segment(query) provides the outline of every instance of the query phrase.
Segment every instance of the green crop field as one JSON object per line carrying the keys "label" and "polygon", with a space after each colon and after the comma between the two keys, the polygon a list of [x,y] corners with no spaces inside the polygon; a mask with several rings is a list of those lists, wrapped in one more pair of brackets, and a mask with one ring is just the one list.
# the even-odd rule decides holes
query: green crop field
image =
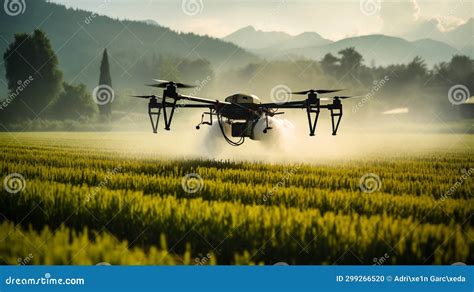
{"label": "green crop field", "polygon": [[287,163],[259,162],[181,157],[168,157],[157,150],[145,150],[132,134],[71,133],[2,133],[0,137],[1,174],[3,186],[0,196],[0,264],[96,264],[104,262],[116,264],[273,264],[282,262],[290,264],[452,264],[457,262],[474,263],[474,222],[473,213],[474,137],[466,135],[455,145],[431,145],[425,149],[395,153],[383,152],[348,159],[334,158],[325,160]]}

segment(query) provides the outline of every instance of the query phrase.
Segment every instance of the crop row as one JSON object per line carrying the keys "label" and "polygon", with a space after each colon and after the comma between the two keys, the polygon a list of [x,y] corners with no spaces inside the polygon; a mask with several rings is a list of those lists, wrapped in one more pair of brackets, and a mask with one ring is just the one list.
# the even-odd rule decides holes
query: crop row
{"label": "crop row", "polygon": [[145,250],[138,247],[129,248],[127,241],[119,241],[113,236],[105,232],[89,232],[86,228],[78,232],[62,225],[53,231],[47,226],[38,231],[31,228],[23,228],[7,221],[2,221],[0,225],[0,233],[3,238],[0,247],[0,264],[9,265],[93,265],[105,263],[115,265],[160,265],[193,264],[189,251],[182,256],[168,254],[166,245],[159,248],[152,247]]}
{"label": "crop row", "polygon": [[[446,223],[452,220],[462,224],[472,212],[472,200],[447,198],[443,200],[436,200],[428,196],[393,195],[377,192],[369,194],[358,191],[331,191],[323,189],[296,187],[289,184],[285,176],[282,176],[280,184],[273,185],[254,185],[250,187],[245,183],[233,183],[224,181],[204,179],[202,183],[202,188],[198,193],[189,194],[184,191],[182,185],[182,177],[169,176],[145,175],[129,173],[100,171],[87,171],[68,168],[54,168],[41,166],[9,164],[4,171],[5,173],[16,172],[22,173],[28,180],[35,179],[78,185],[98,186],[102,185],[107,188],[117,190],[123,189],[139,191],[152,195],[172,195],[179,198],[198,197],[208,200],[238,202],[245,204],[278,205],[303,209],[312,208],[318,209],[323,213],[327,211],[350,214],[355,213],[368,215],[387,214],[402,218],[412,217],[419,221],[435,223]],[[470,224],[474,223],[474,218],[471,217]],[[100,188],[93,192],[101,192]]]}
{"label": "crop row", "polygon": [[468,239],[474,236],[472,228],[462,230],[459,224],[427,224],[409,219],[398,219],[385,215],[366,216],[357,214],[343,215],[327,212],[323,214],[313,209],[306,210],[273,206],[250,206],[235,202],[204,201],[200,199],[181,199],[171,196],[144,196],[142,192],[104,189],[94,196],[88,197],[95,189],[85,186],[77,186],[31,180],[25,190],[17,194],[1,193],[0,206],[6,206],[4,215],[15,223],[26,219],[39,228],[46,224],[53,226],[64,224],[72,228],[81,229],[86,226],[94,230],[106,229],[119,238],[137,244],[156,245],[160,243],[160,235],[165,234],[171,251],[180,254],[186,251],[186,242],[191,243],[191,254],[204,254],[215,251],[220,263],[233,263],[238,255],[249,253],[252,261],[269,263],[283,261],[302,264],[360,263],[371,264],[374,258],[389,254],[391,263],[398,264],[422,263],[447,264],[455,262],[473,262],[474,243]]}
{"label": "crop row", "polygon": [[[308,189],[358,191],[360,186],[360,179],[364,174],[373,173],[380,177],[380,191],[390,194],[402,194],[422,196],[426,195],[438,199],[448,192],[452,187],[462,179],[463,171],[472,170],[474,163],[467,160],[440,161],[434,162],[429,161],[425,162],[396,161],[391,163],[363,162],[353,164],[332,166],[324,165],[317,166],[301,165],[263,165],[257,164],[254,169],[245,163],[222,162],[201,160],[169,161],[146,159],[142,160],[106,155],[98,153],[93,154],[82,151],[77,153],[62,150],[54,151],[50,150],[37,152],[26,149],[11,149],[0,154],[1,159],[5,162],[3,172],[13,171],[24,165],[39,166],[46,167],[44,171],[58,169],[76,173],[71,175],[77,182],[77,177],[81,175],[85,179],[84,183],[95,185],[90,180],[102,180],[108,171],[119,167],[121,173],[136,177],[182,177],[189,173],[197,173],[206,180],[255,185],[274,185],[279,183],[284,179],[287,186],[303,186]],[[474,185],[474,180],[465,180],[449,196],[453,198],[469,199]]]}

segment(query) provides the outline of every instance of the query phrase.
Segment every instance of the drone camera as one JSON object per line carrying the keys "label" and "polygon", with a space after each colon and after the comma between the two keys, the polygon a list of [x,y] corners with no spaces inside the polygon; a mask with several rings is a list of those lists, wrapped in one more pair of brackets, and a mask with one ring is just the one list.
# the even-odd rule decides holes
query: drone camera
{"label": "drone camera", "polygon": [[233,123],[231,128],[232,136],[235,137],[252,137],[252,128],[253,128],[250,122],[236,122],[238,123]]}

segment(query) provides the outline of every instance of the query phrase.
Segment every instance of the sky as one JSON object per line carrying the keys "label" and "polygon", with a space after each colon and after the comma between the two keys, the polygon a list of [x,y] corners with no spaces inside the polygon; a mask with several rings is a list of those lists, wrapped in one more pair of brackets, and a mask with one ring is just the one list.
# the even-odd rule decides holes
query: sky
{"label": "sky", "polygon": [[474,15],[474,1],[468,0],[336,0],[252,0],[108,0],[51,0],[68,6],[93,11],[116,18],[139,20],[153,20],[162,25],[178,31],[209,35],[215,37],[223,37],[243,27],[250,25],[260,30],[267,31],[282,31],[295,35],[308,31],[316,32],[329,39],[336,40],[348,37],[378,33],[402,36],[424,23],[428,22],[441,31],[450,30],[461,24]]}

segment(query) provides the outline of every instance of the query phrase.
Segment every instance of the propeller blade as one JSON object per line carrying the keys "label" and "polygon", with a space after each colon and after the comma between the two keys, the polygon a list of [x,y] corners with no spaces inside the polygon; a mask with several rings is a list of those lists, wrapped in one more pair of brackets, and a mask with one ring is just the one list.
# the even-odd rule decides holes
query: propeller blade
{"label": "propeller blade", "polygon": [[194,85],[190,85],[182,83],[176,83],[172,81],[156,79],[152,79],[158,83],[156,84],[151,84],[146,86],[149,86],[159,88],[165,88],[169,85],[173,85],[177,87],[178,88],[193,88],[197,87]]}
{"label": "propeller blade", "polygon": [[161,83],[157,84],[146,84],[146,86],[158,88],[167,88],[165,87],[169,84],[165,83]]}
{"label": "propeller blade", "polygon": [[157,96],[153,95],[132,95],[131,97],[143,98],[144,99],[154,98],[158,98]]}
{"label": "propeller blade", "polygon": [[314,93],[323,94],[337,92],[344,90],[345,89],[336,89],[332,90],[320,89],[310,89],[310,90],[294,92],[289,92],[290,94],[301,95],[305,95],[309,93]]}
{"label": "propeller blade", "polygon": [[333,90],[315,90],[316,93],[322,94],[329,93],[338,92],[343,90],[345,89],[337,89]]}
{"label": "propeller blade", "polygon": [[311,90],[307,90],[307,91],[291,92],[287,92],[290,94],[301,95],[305,95],[309,93],[310,91],[311,93]]}
{"label": "propeller blade", "polygon": [[355,98],[359,98],[364,96],[336,96],[334,98],[344,99]]}
{"label": "propeller blade", "polygon": [[166,80],[154,79],[152,80],[158,83],[171,83],[171,81]]}
{"label": "propeller blade", "polygon": [[176,83],[175,85],[179,88],[194,88],[198,86],[195,85],[191,85],[180,83]]}
{"label": "propeller blade", "polygon": [[364,97],[362,96],[336,96],[332,97],[328,97],[320,98],[321,101],[327,101],[337,99],[342,99],[357,98]]}

